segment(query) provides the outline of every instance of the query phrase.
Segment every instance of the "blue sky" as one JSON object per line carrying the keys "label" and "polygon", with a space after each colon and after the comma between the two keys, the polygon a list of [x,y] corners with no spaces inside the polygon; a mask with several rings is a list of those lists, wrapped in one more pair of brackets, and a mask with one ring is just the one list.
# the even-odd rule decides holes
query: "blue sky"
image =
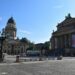
{"label": "blue sky", "polygon": [[71,13],[72,16],[75,17],[75,0],[0,0],[0,31],[4,26],[5,28],[8,19],[9,19],[12,15],[15,21],[16,21],[17,33],[17,37],[21,38],[24,37],[28,38],[31,41],[35,43],[37,43],[44,42],[49,40],[51,36],[51,32],[52,34],[53,30],[56,30],[56,27],[58,23],[64,20],[66,15],[69,13]]}

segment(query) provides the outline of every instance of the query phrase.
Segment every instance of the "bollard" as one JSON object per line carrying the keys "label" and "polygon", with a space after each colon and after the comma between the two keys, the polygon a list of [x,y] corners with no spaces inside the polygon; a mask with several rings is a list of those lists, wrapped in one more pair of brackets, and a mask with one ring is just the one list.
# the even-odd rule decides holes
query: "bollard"
{"label": "bollard", "polygon": [[57,60],[62,60],[63,56],[59,56],[58,55]]}
{"label": "bollard", "polygon": [[41,58],[40,56],[39,61],[42,61],[42,57]]}

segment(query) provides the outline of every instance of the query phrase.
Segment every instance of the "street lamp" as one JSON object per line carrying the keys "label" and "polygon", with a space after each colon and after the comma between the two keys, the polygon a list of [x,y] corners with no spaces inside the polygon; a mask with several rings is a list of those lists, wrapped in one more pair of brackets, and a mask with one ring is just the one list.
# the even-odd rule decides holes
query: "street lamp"
{"label": "street lamp", "polygon": [[6,38],[4,32],[2,35],[0,31],[0,62],[4,61],[3,60],[3,51],[2,53],[3,42],[5,39]]}

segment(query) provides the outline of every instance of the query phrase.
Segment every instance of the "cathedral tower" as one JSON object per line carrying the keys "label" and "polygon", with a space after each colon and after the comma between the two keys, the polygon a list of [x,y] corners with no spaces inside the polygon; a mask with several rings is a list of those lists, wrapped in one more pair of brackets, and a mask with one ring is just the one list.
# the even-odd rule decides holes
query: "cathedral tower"
{"label": "cathedral tower", "polygon": [[5,30],[6,38],[15,39],[16,37],[16,33],[17,29],[16,28],[16,24],[13,18],[14,17],[12,17],[8,19],[7,24],[5,28]]}

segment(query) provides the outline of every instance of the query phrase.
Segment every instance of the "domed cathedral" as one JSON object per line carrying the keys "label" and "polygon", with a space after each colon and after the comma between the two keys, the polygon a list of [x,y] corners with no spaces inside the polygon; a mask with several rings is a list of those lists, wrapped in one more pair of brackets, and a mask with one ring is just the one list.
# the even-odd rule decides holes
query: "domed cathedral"
{"label": "domed cathedral", "polygon": [[12,17],[8,19],[7,24],[5,28],[5,32],[6,38],[10,39],[8,38],[12,39],[15,39],[16,37],[16,33],[17,29],[16,28],[16,24],[13,18],[14,17]]}
{"label": "domed cathedral", "polygon": [[24,53],[26,49],[26,43],[22,43],[19,38],[18,40],[16,37],[17,30],[16,25],[16,24],[13,18],[14,17],[10,17],[8,20],[6,25],[5,28],[2,29],[2,34],[5,34],[6,38],[3,42],[3,44],[2,48],[3,46],[2,51],[7,53],[10,54],[15,54]]}

